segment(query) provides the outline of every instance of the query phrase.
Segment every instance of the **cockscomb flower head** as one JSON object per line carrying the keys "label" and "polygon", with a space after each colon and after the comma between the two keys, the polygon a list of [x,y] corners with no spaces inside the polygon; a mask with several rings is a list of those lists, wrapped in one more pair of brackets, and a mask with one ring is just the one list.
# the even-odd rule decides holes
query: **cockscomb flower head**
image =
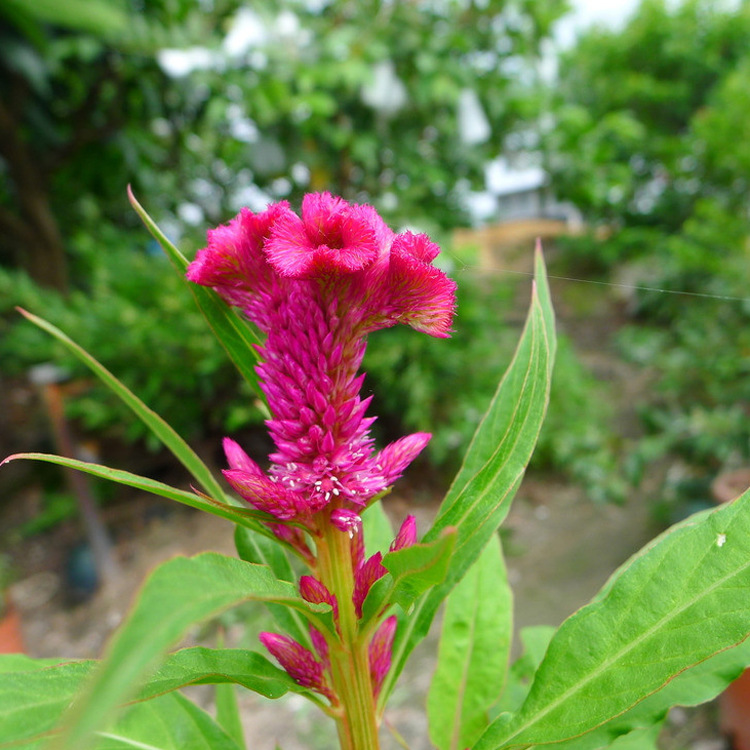
{"label": "cockscomb flower head", "polygon": [[309,554],[301,527],[313,533],[327,523],[343,524],[347,514],[359,514],[376,496],[389,488],[431,439],[426,432],[406,436],[377,452],[369,431],[374,418],[365,415],[371,399],[360,396],[364,376],[359,372],[369,332],[402,323],[439,338],[449,336],[455,305],[455,283],[431,264],[440,250],[426,235],[392,232],[371,206],[352,204],[324,192],[305,196],[300,217],[283,201],[258,214],[245,209],[228,224],[208,233],[208,246],[200,251],[186,274],[191,281],[214,288],[228,304],[238,307],[265,335],[256,369],[272,415],[267,425],[275,447],[266,473],[231,439],[224,443],[229,468],[224,474],[233,489],[257,509],[268,514],[271,528],[305,555]]}

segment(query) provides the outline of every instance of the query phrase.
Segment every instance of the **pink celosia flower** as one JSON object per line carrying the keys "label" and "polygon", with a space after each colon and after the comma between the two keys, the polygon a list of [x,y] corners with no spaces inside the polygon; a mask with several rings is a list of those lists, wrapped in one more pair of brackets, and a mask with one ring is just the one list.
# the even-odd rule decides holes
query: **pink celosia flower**
{"label": "pink celosia flower", "polygon": [[257,371],[273,417],[266,423],[276,446],[267,475],[232,441],[224,441],[229,467],[225,474],[232,487],[252,505],[278,519],[275,529],[291,519],[314,532],[337,511],[360,512],[373,498],[391,485],[428,442],[430,435],[416,432],[375,453],[369,430],[374,418],[364,416],[371,399],[359,397],[364,375],[358,374],[369,332],[401,322],[435,336],[448,336],[455,306],[455,284],[431,264],[439,249],[424,235],[394,234],[371,207],[351,204],[325,193],[305,196],[300,218],[283,201],[256,215],[245,208],[232,222],[209,233],[208,247],[200,251],[188,270],[188,279],[213,288],[230,304],[239,307],[266,334]]}

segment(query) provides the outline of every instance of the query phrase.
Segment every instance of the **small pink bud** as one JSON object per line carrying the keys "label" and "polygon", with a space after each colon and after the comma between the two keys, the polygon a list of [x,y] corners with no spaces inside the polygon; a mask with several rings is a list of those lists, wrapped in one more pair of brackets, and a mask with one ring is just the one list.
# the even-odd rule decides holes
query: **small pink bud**
{"label": "small pink bud", "polygon": [[277,660],[289,675],[300,685],[316,691],[333,700],[333,695],[325,680],[323,666],[310,651],[289,637],[262,631],[259,635],[259,640]]}
{"label": "small pink bud", "polygon": [[377,456],[378,463],[382,468],[383,477],[386,486],[392,485],[401,475],[406,468],[426,446],[431,438],[431,433],[419,433],[411,434],[401,438],[386,446]]}
{"label": "small pink bud", "polygon": [[381,562],[382,558],[381,552],[377,552],[363,563],[355,572],[355,583],[353,595],[353,601],[355,605],[355,609],[358,617],[362,617],[362,607],[368,593],[374,582],[384,576],[388,572]]}
{"label": "small pink bud", "polygon": [[300,576],[299,587],[301,597],[311,603],[323,603],[331,605],[333,612],[334,618],[338,619],[338,610],[336,598],[330,592],[324,584],[312,576],[308,575]]}
{"label": "small pink bud", "polygon": [[308,628],[312,644],[320,659],[325,669],[329,669],[330,665],[329,658],[329,652],[328,645],[322,633],[309,624]]}
{"label": "small pink bud", "polygon": [[222,472],[233,489],[258,510],[268,513],[280,520],[288,520],[294,518],[299,514],[298,497],[292,492],[262,474],[252,474],[241,470],[229,469]]}
{"label": "small pink bud", "polygon": [[256,462],[251,459],[239,445],[237,442],[230,438],[226,437],[223,441],[223,447],[230,469],[235,470],[240,470],[253,475],[263,476],[263,472]]}
{"label": "small pink bud", "polygon": [[416,541],[416,518],[412,515],[408,515],[402,524],[396,537],[389,548],[391,552],[403,549],[412,546]]}

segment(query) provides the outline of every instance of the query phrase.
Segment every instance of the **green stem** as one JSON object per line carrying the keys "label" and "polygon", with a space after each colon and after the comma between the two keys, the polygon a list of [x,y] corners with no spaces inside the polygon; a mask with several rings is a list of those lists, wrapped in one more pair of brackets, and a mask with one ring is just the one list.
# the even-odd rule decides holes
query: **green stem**
{"label": "green stem", "polygon": [[318,572],[321,580],[336,598],[338,604],[340,639],[329,644],[329,655],[332,686],[341,703],[341,717],[338,721],[338,732],[342,750],[378,750],[379,746],[376,707],[372,691],[368,650],[369,638],[359,632],[358,621],[352,598],[354,587],[354,576],[351,557],[351,541],[347,534],[330,525],[325,530],[318,546]]}

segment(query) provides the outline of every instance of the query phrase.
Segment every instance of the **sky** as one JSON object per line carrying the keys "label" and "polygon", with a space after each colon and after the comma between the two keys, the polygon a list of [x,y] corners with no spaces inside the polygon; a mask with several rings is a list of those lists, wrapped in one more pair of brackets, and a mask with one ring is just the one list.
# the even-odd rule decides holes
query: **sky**
{"label": "sky", "polygon": [[574,11],[558,24],[557,36],[561,46],[568,46],[574,41],[577,31],[595,23],[600,23],[615,28],[623,23],[634,10],[638,4],[638,0],[572,0],[571,5]]}

